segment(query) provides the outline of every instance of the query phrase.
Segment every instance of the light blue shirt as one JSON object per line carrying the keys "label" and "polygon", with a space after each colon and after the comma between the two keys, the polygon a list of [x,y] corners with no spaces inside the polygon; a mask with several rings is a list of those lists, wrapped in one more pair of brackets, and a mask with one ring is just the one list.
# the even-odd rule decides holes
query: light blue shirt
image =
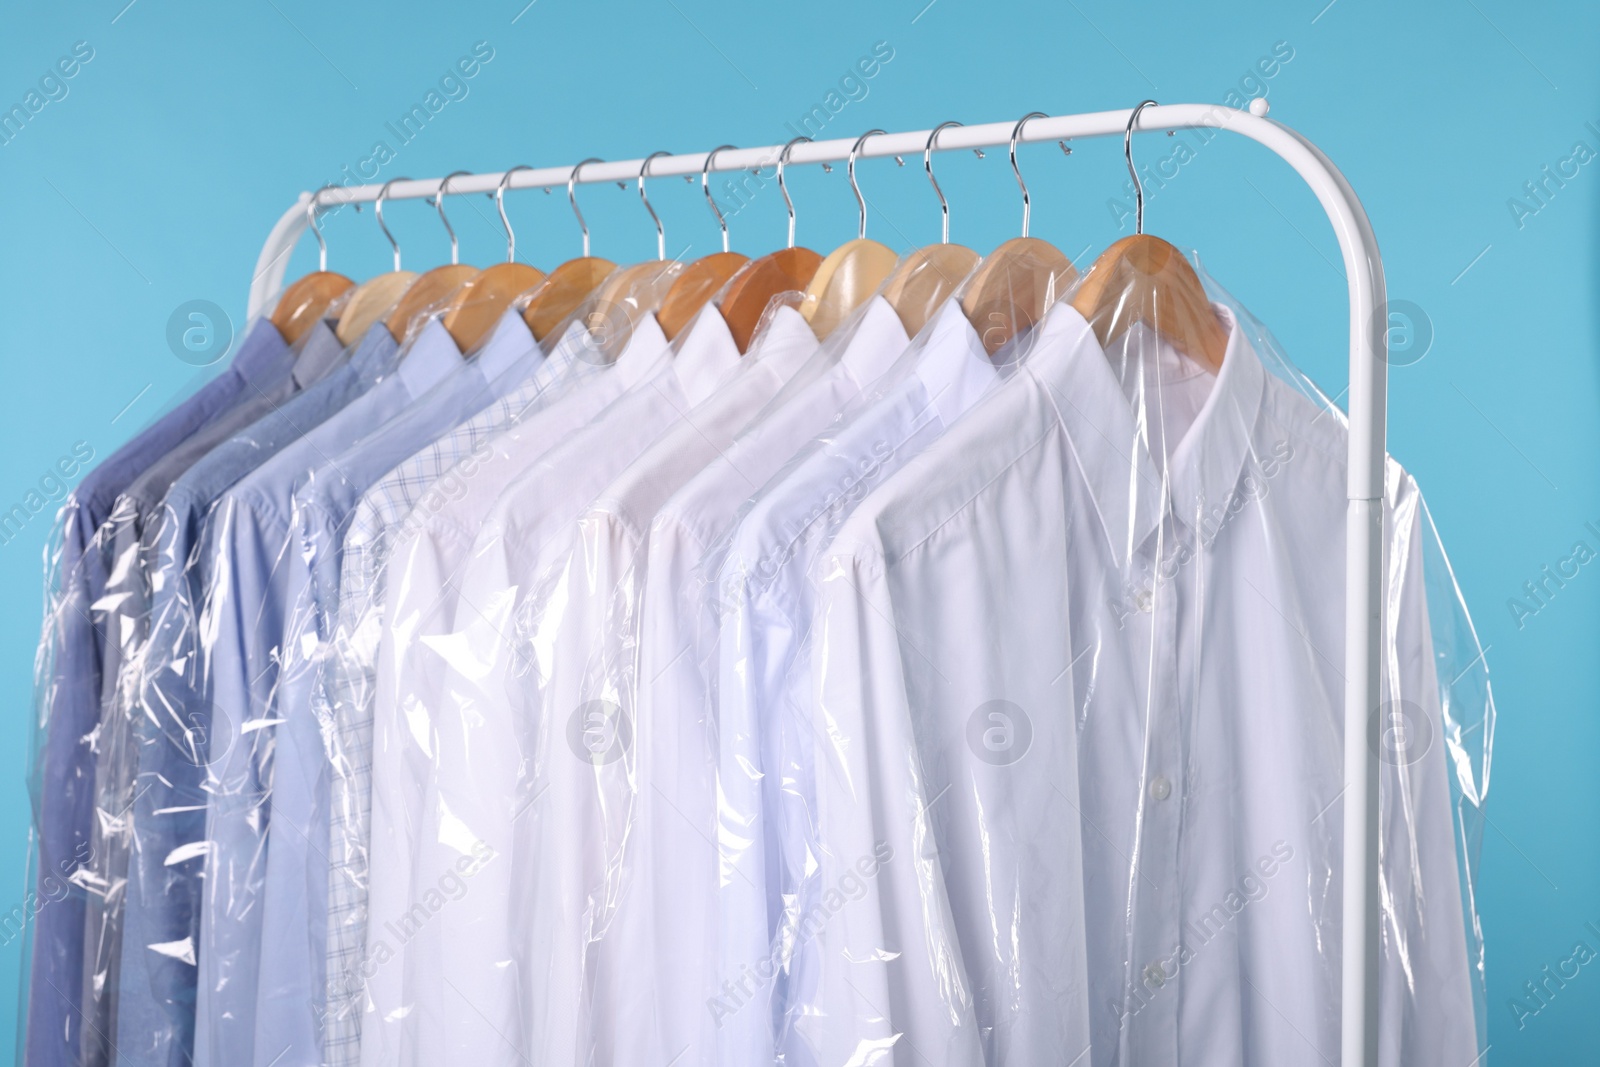
{"label": "light blue shirt", "polygon": [[394,419],[312,471],[295,495],[294,520],[299,539],[286,561],[289,611],[282,645],[284,665],[268,722],[258,743],[275,745],[271,794],[263,799],[271,817],[261,819],[266,845],[250,844],[267,858],[260,910],[263,931],[256,1013],[255,1062],[317,1065],[322,1062],[321,1006],[326,1001],[325,960],[329,763],[322,718],[311,708],[314,685],[335,620],[344,533],[362,495],[403,462],[535,375],[545,360],[519,315],[508,311],[479,353]]}
{"label": "light blue shirt", "polygon": [[209,733],[204,892],[197,949],[199,967],[194,1061],[202,1067],[239,1067],[250,1064],[255,1042],[255,1003],[260,961],[265,864],[266,794],[274,773],[270,710],[288,614],[288,560],[295,550],[291,522],[293,494],[311,471],[388,421],[463,366],[461,355],[446,330],[435,319],[414,337],[395,372],[279,453],[222,496],[208,518],[200,552],[208,577],[195,672],[209,707]]}
{"label": "light blue shirt", "polygon": [[[104,527],[117,498],[140,474],[185,439],[235,405],[257,385],[263,386],[287,374],[293,357],[280,332],[268,321],[260,318],[251,325],[229,367],[128,442],[83,478],[60,511],[61,551],[47,615],[36,698],[46,734],[35,772],[39,783],[36,900],[53,902],[40,910],[35,925],[26,1014],[26,1063],[63,1067],[77,1062],[83,1023],[82,1005],[86,892],[70,882],[90,853],[89,835],[95,819],[93,739],[100,710],[105,629],[90,607],[101,600],[113,560]],[[0,523],[0,537],[10,540],[10,529]]]}
{"label": "light blue shirt", "polygon": [[105,614],[106,642],[103,661],[102,710],[97,738],[96,795],[100,815],[91,838],[94,849],[84,884],[104,888],[90,898],[87,915],[83,1009],[85,1017],[83,1067],[103,1067],[111,1061],[118,998],[126,881],[130,858],[131,820],[114,816],[130,812],[136,794],[138,758],[131,739],[140,717],[137,680],[149,630],[152,555],[146,548],[159,540],[162,516],[161,502],[171,484],[214,447],[313,384],[339,362],[343,347],[330,327],[319,320],[300,343],[289,371],[269,382],[254,382],[236,406],[214,419],[151,466],[119,498],[109,526],[113,543],[113,573],[97,608]]}
{"label": "light blue shirt", "polygon": [[[202,569],[189,559],[212,504],[232,485],[366,391],[395,367],[399,347],[384,327],[377,324],[362,339],[351,356],[317,384],[272,409],[269,414],[211,450],[172,485],[165,498],[157,541],[145,549],[152,566],[148,663],[139,682],[143,713],[132,717],[138,779],[134,793],[133,846],[126,891],[115,1040],[119,1067],[177,1067],[192,1061],[197,970],[193,961],[201,905],[203,858],[193,847],[204,838],[206,797],[203,789],[208,715],[191,671],[199,635],[198,607],[203,597]],[[316,334],[301,356],[315,355]],[[319,323],[323,343],[334,334]],[[189,859],[168,862],[175,854]]]}

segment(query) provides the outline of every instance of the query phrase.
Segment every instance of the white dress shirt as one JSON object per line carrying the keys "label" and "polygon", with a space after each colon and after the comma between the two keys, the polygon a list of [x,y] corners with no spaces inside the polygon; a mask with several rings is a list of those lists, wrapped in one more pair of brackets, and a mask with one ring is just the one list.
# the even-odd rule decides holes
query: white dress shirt
{"label": "white dress shirt", "polygon": [[359,1053],[362,1063],[389,1063],[412,1053],[405,1037],[418,1025],[411,957],[431,911],[415,912],[416,904],[438,900],[438,877],[458,883],[462,872],[438,871],[420,899],[411,892],[413,863],[433,783],[432,762],[437,754],[431,737],[436,657],[412,655],[419,635],[450,632],[456,587],[477,531],[502,490],[551,446],[585,426],[596,412],[661,366],[668,344],[653,316],[647,316],[632,330],[625,349],[610,364],[597,362],[588,332],[581,325],[565,339],[572,345],[571,383],[551,405],[491,438],[488,446],[463,459],[428,489],[392,534],[396,545],[386,564],[383,585],[390,600],[380,620],[372,694],[368,832],[360,847],[367,852],[369,888],[362,956],[342,975],[347,997],[356,996],[362,1013]]}
{"label": "white dress shirt", "polygon": [[[1268,1065],[1338,1060],[1345,427],[1266,370],[1236,327],[1214,381],[1138,326],[1103,355],[1070,307],[1058,305],[1023,372],[860,506],[827,552],[815,618],[821,883],[837,892],[802,929],[821,967],[796,1026],[817,1063],[841,1063],[879,1048],[892,1063]],[[1385,888],[1383,1064],[1469,1064],[1477,1053],[1443,744],[1384,764]],[[1391,591],[1385,698],[1409,700],[1426,722],[1442,720],[1422,583],[1415,483],[1390,465]]]}
{"label": "white dress shirt", "polygon": [[716,668],[715,573],[701,570],[707,551],[724,536],[741,505],[901,355],[910,342],[892,305],[875,295],[824,346],[820,356],[834,363],[797,389],[789,385],[736,441],[667,500],[650,524],[640,610],[636,728],[638,818],[634,884],[621,906],[617,931],[602,943],[621,986],[614,1009],[620,1046],[613,1063],[646,1065],[673,1061],[681,1067],[716,1062],[718,1018],[707,1010],[718,994],[716,909],[686,903],[718,899],[716,717],[710,682]]}
{"label": "white dress shirt", "polygon": [[793,983],[804,980],[792,931],[820,888],[815,878],[809,684],[809,636],[816,561],[838,528],[867,492],[938,437],[1001,379],[957,301],[951,300],[939,310],[908,350],[831,433],[808,448],[748,506],[733,535],[711,552],[706,569],[719,572],[716,595],[720,613],[716,676],[719,809],[718,845],[722,865],[717,995],[701,1008],[715,1026],[725,1062],[770,1062]]}
{"label": "white dress shirt", "polygon": [[[321,722],[330,725],[328,746],[331,775],[329,813],[326,990],[323,1033],[325,1067],[345,1067],[358,1063],[368,877],[367,849],[371,788],[371,722],[377,652],[387,598],[385,563],[410,510],[452,466],[483,453],[493,436],[542,409],[593,366],[578,356],[587,332],[576,322],[565,332],[527,380],[394,469],[363,495],[345,533],[340,569],[336,627],[323,649],[310,697],[311,708]],[[516,311],[505,313],[475,358],[492,362],[495,348],[525,351],[534,343]]]}
{"label": "white dress shirt", "polygon": [[[589,423],[517,474],[480,524],[467,564],[454,585],[458,616],[443,631],[420,639],[412,632],[417,620],[411,610],[390,612],[396,647],[415,642],[416,651],[441,659],[440,677],[437,707],[423,707],[414,691],[384,690],[398,682],[391,653],[381,648],[374,730],[373,883],[369,907],[369,979],[361,1045],[363,1064],[450,1061],[459,1047],[503,1045],[499,1033],[519,1019],[508,908],[518,893],[508,842],[523,774],[508,686],[516,683],[519,665],[507,658],[510,610],[527,591],[513,575],[535,571],[545,532],[572,518],[685,409],[705,398],[741,358],[726,326],[714,309],[700,315],[669,352],[657,358],[640,380]],[[470,874],[471,902],[418,913],[414,909],[457,871]],[[394,955],[404,942],[404,969],[375,958]],[[646,318],[645,335],[660,328]],[[429,783],[425,800],[417,782]]]}
{"label": "white dress shirt", "polygon": [[[809,377],[830,363],[806,321],[792,307],[780,306],[736,371],[656,441],[559,534],[545,580],[534,578],[542,592],[519,616],[517,635],[531,635],[540,647],[535,669],[520,688],[533,745],[525,755],[534,763],[539,801],[523,818],[514,843],[532,876],[523,887],[532,958],[542,963],[529,979],[531,1059],[546,1064],[657,1063],[659,1050],[700,1019],[666,1019],[655,1014],[650,979],[664,967],[674,979],[693,980],[670,946],[651,941],[647,907],[619,916],[619,903],[673,888],[641,885],[636,861],[646,841],[653,851],[671,844],[650,839],[661,828],[679,843],[698,832],[707,846],[715,826],[709,811],[653,812],[657,799],[670,809],[673,798],[655,791],[639,762],[653,744],[636,708],[639,617],[648,571],[647,542],[670,496],[719,457],[728,457],[736,438],[796,375]],[[709,894],[676,899],[684,932],[705,921]]]}

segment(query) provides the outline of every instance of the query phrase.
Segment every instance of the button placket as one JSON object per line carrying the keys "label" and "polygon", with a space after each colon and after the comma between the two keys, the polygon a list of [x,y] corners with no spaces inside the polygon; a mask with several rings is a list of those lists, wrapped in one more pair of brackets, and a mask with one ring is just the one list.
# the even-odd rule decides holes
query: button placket
{"label": "button placket", "polygon": [[[1152,577],[1145,588],[1149,608],[1141,607],[1137,591],[1134,603],[1149,621],[1148,690],[1145,707],[1145,763],[1137,796],[1140,810],[1132,918],[1131,967],[1136,986],[1131,995],[1124,1036],[1127,1062],[1146,1066],[1178,1063],[1177,1024],[1179,1010],[1181,883],[1178,861],[1183,806],[1180,789],[1182,760],[1182,721],[1177,648],[1181,574],[1168,574],[1160,562],[1153,562],[1146,572]],[[1175,525],[1168,519],[1161,530],[1160,545],[1169,555]],[[1157,538],[1152,536],[1148,553],[1154,558]]]}

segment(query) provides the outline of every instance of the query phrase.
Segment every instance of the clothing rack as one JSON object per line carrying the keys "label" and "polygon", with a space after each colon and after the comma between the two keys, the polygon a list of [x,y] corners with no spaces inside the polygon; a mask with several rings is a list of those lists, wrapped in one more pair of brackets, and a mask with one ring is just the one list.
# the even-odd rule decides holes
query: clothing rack
{"label": "clothing rack", "polygon": [[[1266,146],[1293,167],[1316,195],[1335,230],[1349,287],[1350,356],[1349,361],[1344,739],[1344,803],[1341,1067],[1377,1067],[1377,980],[1380,942],[1378,764],[1369,742],[1380,703],[1381,582],[1386,410],[1387,320],[1382,260],[1368,217],[1346,178],[1309,139],[1266,116],[1266,99],[1256,99],[1247,112],[1217,105],[1185,104],[1038,118],[1024,124],[1017,141],[1032,142],[1118,136],[1133,131],[1209,128],[1232,131]],[[261,314],[281,287],[290,252],[308,224],[308,208],[375,201],[384,186],[380,183],[304,192],[273,226],[259,257],[250,291],[249,316]],[[507,189],[564,187],[574,175],[570,165],[462,176],[451,180],[447,195],[493,193],[505,179]],[[944,152],[1007,145],[1013,140],[1014,120],[943,129],[934,150]],[[857,158],[921,154],[931,133],[924,130],[874,135],[859,146]],[[857,140],[843,138],[795,144],[787,156],[786,166],[847,161]],[[718,151],[707,169],[722,172],[769,166],[778,161],[782,145]],[[589,183],[638,179],[644,159],[583,165],[575,181]],[[708,165],[707,153],[656,156],[650,163],[651,178],[698,174]],[[440,179],[394,181],[384,199],[432,198],[440,189]]]}

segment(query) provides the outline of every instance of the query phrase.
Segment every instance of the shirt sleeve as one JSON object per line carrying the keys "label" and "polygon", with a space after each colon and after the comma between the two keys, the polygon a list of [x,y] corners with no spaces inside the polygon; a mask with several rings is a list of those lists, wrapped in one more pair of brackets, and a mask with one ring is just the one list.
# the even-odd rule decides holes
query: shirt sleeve
{"label": "shirt sleeve", "polygon": [[325,993],[324,944],[327,871],[327,765],[323,725],[313,701],[314,682],[326,659],[338,568],[338,529],[329,510],[309,491],[296,501],[293,517],[298,545],[285,559],[285,624],[279,655],[281,664],[261,742],[272,746],[270,777],[265,781],[256,830],[264,865],[259,911],[263,932],[256,995],[255,1062],[317,1062],[321,1055],[321,1019]]}
{"label": "shirt sleeve", "polygon": [[228,496],[212,516],[212,581],[202,615],[196,655],[200,657],[212,722],[212,751],[206,786],[208,795],[206,880],[199,940],[199,979],[195,1062],[216,1067],[250,1061],[254,1054],[257,982],[260,969],[265,855],[263,847],[273,751],[271,696],[276,684],[285,628],[286,557],[292,548],[287,521],[259,499]]}
{"label": "shirt sleeve", "polygon": [[[367,1067],[395,1062],[402,1049],[415,1048],[419,1062],[491,1063],[526,1045],[520,1004],[525,981],[512,951],[510,917],[517,886],[512,869],[514,816],[529,797],[518,787],[526,767],[508,690],[512,669],[511,627],[518,589],[510,576],[505,544],[492,520],[460,576],[456,617],[421,631],[432,598],[421,597],[413,608],[410,593],[430,585],[432,558],[424,545],[390,563],[407,571],[389,576],[398,604],[386,616],[379,657],[373,725],[370,896],[363,974],[366,992],[361,1035],[361,1063]],[[410,958],[435,937],[452,948],[432,972],[415,967]],[[409,683],[437,671],[437,687]]]}
{"label": "shirt sleeve", "polygon": [[1471,1063],[1480,1055],[1478,1028],[1465,1024],[1475,1016],[1474,963],[1470,958],[1462,890],[1469,871],[1459,869],[1451,783],[1452,769],[1463,769],[1471,781],[1470,764],[1441,697],[1474,663],[1459,665],[1437,654],[1425,574],[1429,529],[1416,483],[1402,474],[1389,509],[1388,587],[1385,693],[1375,745],[1381,777],[1383,948],[1380,960],[1380,1062],[1391,1065]]}
{"label": "shirt sleeve", "polygon": [[916,743],[888,583],[880,555],[867,548],[851,553],[835,553],[824,562],[813,628],[819,645],[813,660],[820,838],[818,899],[791,934],[815,960],[814,985],[797,1014],[799,1035],[819,1063],[922,1062],[950,1065],[982,1062],[969,990],[945,895]]}

